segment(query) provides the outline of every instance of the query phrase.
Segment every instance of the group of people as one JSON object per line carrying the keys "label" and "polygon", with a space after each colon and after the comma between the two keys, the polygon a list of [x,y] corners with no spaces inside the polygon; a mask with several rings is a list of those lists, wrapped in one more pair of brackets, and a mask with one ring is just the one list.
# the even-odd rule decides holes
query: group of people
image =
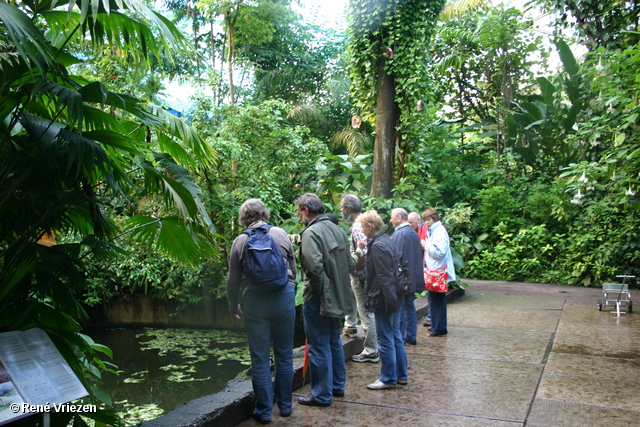
{"label": "group of people", "polygon": [[[253,418],[264,425],[270,422],[274,399],[282,417],[290,416],[292,408],[293,358],[292,354],[295,317],[295,291],[296,263],[292,241],[299,244],[299,258],[304,280],[303,299],[303,317],[308,346],[311,393],[298,399],[300,405],[330,407],[333,398],[345,395],[346,369],[341,334],[358,335],[357,320],[359,316],[364,336],[364,350],[351,358],[356,362],[381,362],[380,376],[366,387],[372,390],[392,389],[408,383],[406,344],[416,345],[417,333],[415,294],[424,290],[424,268],[447,270],[450,282],[456,279],[447,234],[435,209],[427,209],[421,216],[398,207],[392,211],[390,221],[394,228],[393,236],[387,236],[384,222],[376,211],[363,212],[358,196],[347,194],[342,198],[340,209],[342,218],[352,225],[348,237],[337,224],[337,217],[324,213],[325,205],[317,195],[308,192],[295,201],[297,215],[305,228],[300,235],[290,236],[281,228],[268,226],[269,212],[260,199],[248,199],[239,209],[239,220],[248,229],[234,240],[230,253],[227,293],[231,315],[239,319],[243,316],[248,337],[252,364],[252,383],[256,397]],[[280,251],[278,260],[287,276],[276,288],[261,289],[259,276],[269,276],[270,267],[258,273],[247,271],[248,265],[257,268],[247,249],[258,228]],[[430,336],[443,336],[447,334],[446,315],[446,295],[429,292]],[[270,349],[272,342],[275,362],[275,381],[270,377]],[[408,290],[399,286],[403,278],[410,283]],[[268,252],[267,244],[257,252]]]}

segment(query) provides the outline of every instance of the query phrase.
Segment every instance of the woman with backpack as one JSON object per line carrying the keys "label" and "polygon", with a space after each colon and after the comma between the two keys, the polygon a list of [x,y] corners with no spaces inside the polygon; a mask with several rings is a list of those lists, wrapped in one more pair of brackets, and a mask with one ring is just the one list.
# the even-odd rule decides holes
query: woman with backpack
{"label": "woman with backpack", "polygon": [[[230,314],[238,320],[243,315],[248,338],[252,365],[252,384],[256,397],[253,418],[263,424],[268,424],[271,420],[274,396],[282,417],[288,417],[291,413],[292,403],[293,359],[292,353],[295,321],[295,293],[294,280],[296,273],[296,265],[293,247],[286,232],[282,228],[268,226],[269,211],[260,199],[247,199],[239,209],[239,222],[248,228],[234,240],[230,253],[228,278],[226,285]],[[272,342],[275,361],[275,389],[270,372],[270,348]]]}

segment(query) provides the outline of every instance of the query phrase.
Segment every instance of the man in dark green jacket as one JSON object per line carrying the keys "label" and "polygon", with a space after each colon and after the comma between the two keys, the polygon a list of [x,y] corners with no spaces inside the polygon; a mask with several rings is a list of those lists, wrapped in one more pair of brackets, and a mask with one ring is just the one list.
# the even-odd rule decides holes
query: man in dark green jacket
{"label": "man in dark green jacket", "polygon": [[295,201],[300,220],[307,227],[301,234],[300,253],[302,269],[305,279],[305,286],[303,292],[303,310],[306,334],[309,346],[310,366],[312,391],[310,395],[298,398],[300,404],[312,406],[330,406],[333,396],[343,396],[346,383],[346,366],[340,333],[340,319],[355,309],[355,301],[351,289],[349,272],[355,263],[350,253],[346,234],[324,215],[324,203],[315,195],[308,192]]}

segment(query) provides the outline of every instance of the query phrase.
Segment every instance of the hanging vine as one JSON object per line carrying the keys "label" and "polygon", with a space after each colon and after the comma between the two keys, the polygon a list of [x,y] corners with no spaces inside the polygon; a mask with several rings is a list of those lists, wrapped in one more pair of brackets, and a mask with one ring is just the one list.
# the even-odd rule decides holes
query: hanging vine
{"label": "hanging vine", "polygon": [[372,124],[376,123],[376,104],[378,100],[378,89],[379,69],[382,60],[384,69],[393,81],[397,111],[395,140],[398,147],[398,178],[404,175],[403,167],[409,148],[419,140],[424,117],[423,107],[429,102],[429,80],[425,73],[427,63],[429,40],[445,2],[444,0],[350,0],[348,10],[348,35],[347,50],[352,88],[356,106],[361,109],[362,118]]}

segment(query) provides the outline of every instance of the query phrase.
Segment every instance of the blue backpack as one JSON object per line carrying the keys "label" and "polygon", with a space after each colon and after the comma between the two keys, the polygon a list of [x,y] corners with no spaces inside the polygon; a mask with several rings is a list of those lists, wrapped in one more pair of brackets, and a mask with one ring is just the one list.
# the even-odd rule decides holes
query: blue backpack
{"label": "blue backpack", "polygon": [[270,225],[265,224],[258,227],[245,230],[244,233],[248,234],[249,238],[245,246],[244,273],[249,285],[250,290],[261,292],[273,292],[281,290],[289,281],[287,268],[281,250],[277,244],[269,234]]}

